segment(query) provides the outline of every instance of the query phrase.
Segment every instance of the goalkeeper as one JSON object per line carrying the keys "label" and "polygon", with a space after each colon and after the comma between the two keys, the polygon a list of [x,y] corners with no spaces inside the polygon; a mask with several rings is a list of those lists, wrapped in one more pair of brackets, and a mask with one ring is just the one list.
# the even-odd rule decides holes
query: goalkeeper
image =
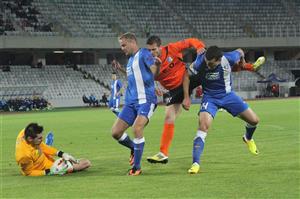
{"label": "goalkeeper", "polygon": [[[22,175],[27,176],[33,176],[56,175],[62,175],[73,172],[77,171],[81,171],[90,167],[91,165],[90,161],[86,159],[77,160],[72,156],[47,145],[42,141],[43,137],[42,133],[44,128],[36,123],[30,123],[25,129],[21,130],[17,138],[16,143],[16,159],[17,163],[20,167]],[[58,156],[60,158],[55,161],[54,156]]]}

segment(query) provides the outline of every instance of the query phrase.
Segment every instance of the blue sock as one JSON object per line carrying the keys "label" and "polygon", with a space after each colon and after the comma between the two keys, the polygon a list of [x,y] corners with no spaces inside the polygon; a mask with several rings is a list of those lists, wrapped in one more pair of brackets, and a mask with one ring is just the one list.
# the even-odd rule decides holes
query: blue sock
{"label": "blue sock", "polygon": [[119,140],[118,141],[120,144],[128,148],[132,151],[134,150],[134,144],[132,140],[130,138],[126,133],[123,133],[123,134]]}
{"label": "blue sock", "polygon": [[255,130],[256,130],[256,126],[251,125],[247,123],[245,127],[246,127],[246,130],[245,137],[247,140],[251,140]]}
{"label": "blue sock", "polygon": [[194,140],[193,147],[193,163],[195,163],[196,161],[196,163],[200,164],[200,157],[203,151],[205,143],[205,138],[207,134],[208,133],[198,130],[197,133],[197,135]]}
{"label": "blue sock", "polygon": [[140,169],[141,167],[141,161],[144,147],[145,141],[144,137],[139,139],[137,138],[135,138],[133,142],[134,142],[134,165],[133,167],[137,169]]}

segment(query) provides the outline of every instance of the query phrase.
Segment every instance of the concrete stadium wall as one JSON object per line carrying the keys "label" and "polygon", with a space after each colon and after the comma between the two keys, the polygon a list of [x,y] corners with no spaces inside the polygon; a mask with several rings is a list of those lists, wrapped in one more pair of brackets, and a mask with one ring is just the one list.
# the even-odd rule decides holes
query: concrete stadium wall
{"label": "concrete stadium wall", "polygon": [[[119,49],[119,46],[117,38],[86,38],[64,37],[60,36],[44,37],[37,37],[15,36],[0,36],[0,49],[29,49],[27,48],[34,49]],[[209,46],[210,45],[217,45],[224,48],[231,48],[240,47],[245,48],[254,47],[258,48],[279,47],[299,47],[299,37],[290,37],[286,38],[282,37],[274,38],[267,37],[269,38],[246,38],[224,39],[204,39],[205,43]],[[163,44],[176,41],[183,39],[181,38],[162,38]],[[146,39],[144,38],[139,38],[139,43],[141,47],[145,47]]]}

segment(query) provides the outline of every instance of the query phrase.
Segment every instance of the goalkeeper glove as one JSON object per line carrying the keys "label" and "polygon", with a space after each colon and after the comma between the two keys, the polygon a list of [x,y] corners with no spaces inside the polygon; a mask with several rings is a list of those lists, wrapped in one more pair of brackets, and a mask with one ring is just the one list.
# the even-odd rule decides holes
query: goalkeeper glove
{"label": "goalkeeper glove", "polygon": [[45,171],[46,175],[63,175],[67,173],[68,171],[68,165],[63,162],[65,161],[61,159],[59,160],[58,160],[53,164],[51,168]]}
{"label": "goalkeeper glove", "polygon": [[65,160],[70,161],[74,163],[78,163],[79,161],[69,154],[67,153],[61,152],[63,151],[58,151],[57,156],[63,158]]}

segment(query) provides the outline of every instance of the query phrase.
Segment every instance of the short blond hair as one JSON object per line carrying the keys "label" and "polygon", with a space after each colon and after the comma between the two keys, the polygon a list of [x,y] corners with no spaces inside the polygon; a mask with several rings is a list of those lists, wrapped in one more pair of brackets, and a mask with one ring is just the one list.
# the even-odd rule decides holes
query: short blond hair
{"label": "short blond hair", "polygon": [[134,33],[130,32],[127,32],[125,33],[120,36],[119,35],[119,40],[125,39],[128,40],[132,40],[136,42],[137,42],[137,39]]}

